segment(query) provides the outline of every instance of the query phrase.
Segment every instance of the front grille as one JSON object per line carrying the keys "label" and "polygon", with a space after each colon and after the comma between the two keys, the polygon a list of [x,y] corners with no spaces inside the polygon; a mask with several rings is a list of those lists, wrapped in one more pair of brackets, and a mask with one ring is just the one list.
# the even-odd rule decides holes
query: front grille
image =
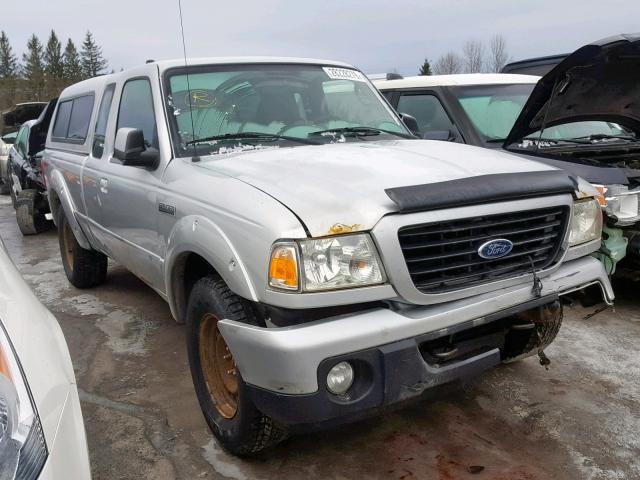
{"label": "front grille", "polygon": [[[558,207],[483,216],[444,222],[407,226],[399,229],[398,236],[411,278],[417,289],[424,293],[441,293],[520,275],[531,271],[533,265],[537,271],[549,267],[557,257],[566,231],[569,207]],[[479,247],[491,239],[507,239],[513,243],[513,249],[508,255],[495,259],[483,259],[478,252]]]}

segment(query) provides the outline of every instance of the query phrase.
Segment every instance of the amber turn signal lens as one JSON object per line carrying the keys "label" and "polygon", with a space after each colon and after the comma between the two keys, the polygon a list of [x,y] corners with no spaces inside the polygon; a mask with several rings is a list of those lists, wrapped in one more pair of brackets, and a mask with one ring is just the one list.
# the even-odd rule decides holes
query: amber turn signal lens
{"label": "amber turn signal lens", "polygon": [[601,186],[595,186],[596,190],[598,191],[598,195],[595,197],[598,201],[598,203],[602,206],[606,206],[606,201],[605,197],[606,191],[605,187]]}
{"label": "amber turn signal lens", "polygon": [[298,271],[296,247],[291,244],[278,244],[273,247],[270,260],[269,271],[269,284],[273,287],[294,290],[298,290]]}
{"label": "amber turn signal lens", "polygon": [[0,346],[0,375],[1,375],[5,377],[11,381],[13,380],[12,377],[9,363],[8,362],[4,352],[1,343]]}

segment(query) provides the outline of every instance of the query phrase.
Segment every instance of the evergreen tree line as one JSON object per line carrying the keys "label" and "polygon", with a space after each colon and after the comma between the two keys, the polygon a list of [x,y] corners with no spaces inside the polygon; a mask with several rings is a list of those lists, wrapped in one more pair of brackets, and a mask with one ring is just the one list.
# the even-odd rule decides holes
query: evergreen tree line
{"label": "evergreen tree line", "polygon": [[18,103],[28,101],[47,101],[58,96],[64,88],[79,81],[106,73],[108,63],[103,54],[92,33],[88,30],[79,50],[70,38],[64,46],[53,29],[44,45],[34,33],[27,42],[26,51],[20,60],[15,53],[8,37],[4,31],[0,31],[0,110],[4,110]]}

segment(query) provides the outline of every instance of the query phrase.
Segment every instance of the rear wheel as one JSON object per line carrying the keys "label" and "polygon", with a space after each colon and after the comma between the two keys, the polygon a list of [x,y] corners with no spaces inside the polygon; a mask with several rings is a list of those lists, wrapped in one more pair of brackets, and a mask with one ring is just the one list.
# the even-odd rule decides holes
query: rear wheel
{"label": "rear wheel", "polygon": [[62,207],[59,207],[58,232],[59,242],[63,266],[67,277],[70,283],[76,287],[81,289],[93,287],[103,283],[106,277],[108,264],[108,260],[106,256],[100,252],[93,250],[84,249],[77,241]]}
{"label": "rear wheel", "polygon": [[187,343],[191,372],[198,399],[205,418],[212,432],[223,447],[234,455],[245,456],[252,455],[278,443],[286,437],[286,433],[275,425],[271,419],[260,412],[250,399],[248,389],[235,365],[232,354],[218,328],[218,321],[225,318],[257,325],[255,317],[243,300],[230,291],[224,282],[216,276],[209,276],[201,279],[194,286],[189,297],[187,314],[188,334]]}
{"label": "rear wheel", "polygon": [[46,219],[45,215],[46,201],[36,189],[27,189],[20,192],[15,203],[16,217],[19,228],[23,235],[32,235],[44,232],[52,228],[52,222]]}

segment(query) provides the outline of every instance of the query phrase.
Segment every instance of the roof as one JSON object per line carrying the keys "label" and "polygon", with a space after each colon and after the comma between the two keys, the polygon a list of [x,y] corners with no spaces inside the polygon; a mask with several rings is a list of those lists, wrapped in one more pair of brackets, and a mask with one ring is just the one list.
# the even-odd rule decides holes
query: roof
{"label": "roof", "polygon": [[421,76],[407,77],[403,79],[374,81],[375,86],[380,90],[406,88],[413,88],[443,86],[481,85],[504,84],[512,84],[516,83],[529,84],[537,83],[540,77],[531,75],[474,73],[475,74],[462,74],[440,75]]}
{"label": "roof", "polygon": [[[276,64],[280,63],[313,64],[332,65],[353,68],[355,68],[346,63],[331,60],[289,57],[251,56],[244,57],[215,57],[187,58],[188,66],[216,64],[251,64],[272,63]],[[151,62],[151,64],[157,64],[161,71],[171,68],[185,66],[185,58],[176,59],[164,60]]]}
{"label": "roof", "polygon": [[[305,58],[283,57],[268,57],[255,56],[251,57],[217,57],[187,58],[187,66],[214,65],[245,64],[288,64],[329,65],[350,68],[355,68],[348,64],[337,61]],[[128,75],[131,70],[140,71],[147,68],[158,68],[161,73],[171,68],[185,67],[185,58],[175,59],[156,61],[151,61],[145,64],[124,71],[106,75],[103,75],[79,82],[65,89],[61,96],[63,98],[84,94],[91,91],[100,89],[104,84],[117,81],[122,75]]]}

